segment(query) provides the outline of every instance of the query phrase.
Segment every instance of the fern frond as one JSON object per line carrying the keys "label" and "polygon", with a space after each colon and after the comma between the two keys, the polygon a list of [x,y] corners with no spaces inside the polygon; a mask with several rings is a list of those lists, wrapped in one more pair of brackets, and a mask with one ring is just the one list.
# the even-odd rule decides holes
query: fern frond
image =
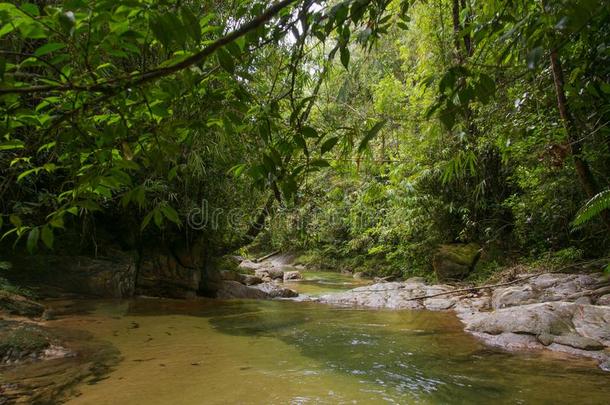
{"label": "fern frond", "polygon": [[603,211],[610,208],[610,189],[601,192],[597,194],[588,201],[578,212],[572,224],[574,227],[578,227],[588,222],[598,215]]}

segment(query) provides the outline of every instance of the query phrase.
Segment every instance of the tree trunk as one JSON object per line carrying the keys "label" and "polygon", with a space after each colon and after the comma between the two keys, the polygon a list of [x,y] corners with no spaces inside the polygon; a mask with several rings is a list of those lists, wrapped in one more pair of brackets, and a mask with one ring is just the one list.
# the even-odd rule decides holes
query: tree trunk
{"label": "tree trunk", "polygon": [[564,88],[564,80],[562,67],[559,58],[557,50],[552,50],[550,57],[551,65],[557,100],[558,109],[570,146],[570,150],[573,157],[576,170],[581,184],[585,192],[589,198],[593,197],[597,192],[597,188],[594,181],[593,176],[587,164],[582,158],[582,144],[579,140],[573,118],[570,113]]}
{"label": "tree trunk", "polygon": [[[550,60],[556,94],[559,113],[566,133],[578,178],[580,183],[588,198],[591,198],[598,193],[598,188],[594,177],[588,164],[584,159],[582,155],[582,141],[579,137],[574,120],[570,112],[564,88],[564,78],[563,71],[557,50],[553,49],[550,56]],[[610,216],[607,209],[602,212],[602,219],[610,230]]]}

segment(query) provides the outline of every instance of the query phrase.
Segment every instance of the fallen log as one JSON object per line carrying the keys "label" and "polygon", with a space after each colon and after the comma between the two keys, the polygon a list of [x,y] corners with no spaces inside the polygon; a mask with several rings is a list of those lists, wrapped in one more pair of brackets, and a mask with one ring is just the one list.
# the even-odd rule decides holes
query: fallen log
{"label": "fallen log", "polygon": [[270,253],[259,258],[253,260],[254,263],[258,263],[271,257],[276,255],[280,253],[280,250],[277,250]]}

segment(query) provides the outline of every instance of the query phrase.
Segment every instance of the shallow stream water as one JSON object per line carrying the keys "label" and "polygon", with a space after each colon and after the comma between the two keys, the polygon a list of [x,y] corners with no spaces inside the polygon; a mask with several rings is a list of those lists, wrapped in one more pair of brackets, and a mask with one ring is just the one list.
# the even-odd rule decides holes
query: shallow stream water
{"label": "shallow stream water", "polygon": [[[48,323],[67,330],[86,331],[99,340],[108,342],[120,352],[121,359],[104,378],[78,385],[69,403],[80,404],[367,404],[389,403],[410,404],[606,404],[610,403],[610,374],[600,371],[589,361],[551,353],[510,353],[487,347],[463,331],[459,320],[449,312],[369,310],[336,308],[309,302],[275,301],[221,301],[207,300],[183,301],[140,298],[126,301],[88,301],[71,303],[79,312]],[[292,287],[311,294],[350,288],[362,283],[333,273],[308,273],[305,281],[291,283]]]}

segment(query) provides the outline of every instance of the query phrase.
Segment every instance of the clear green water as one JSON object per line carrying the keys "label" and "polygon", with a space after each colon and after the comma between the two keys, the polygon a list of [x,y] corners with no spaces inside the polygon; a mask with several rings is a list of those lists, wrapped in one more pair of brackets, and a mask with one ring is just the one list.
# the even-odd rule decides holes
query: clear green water
{"label": "clear green water", "polygon": [[[420,404],[608,404],[610,399],[610,374],[598,370],[591,362],[551,353],[530,353],[512,354],[488,348],[463,332],[460,323],[452,313],[417,311],[378,311],[335,308],[314,303],[282,301],[190,301],[137,299],[129,301],[106,301],[76,303],[83,312],[50,322],[53,326],[87,331],[98,338],[109,342],[121,352],[122,360],[103,380],[77,386],[79,394],[69,401],[75,404],[374,404],[382,403]],[[317,286],[301,282],[304,289],[324,290],[328,285]]]}
{"label": "clear green water", "polygon": [[[369,280],[357,280],[352,277],[335,272],[311,271],[301,271],[304,280],[288,282],[284,284],[287,287],[295,290],[302,294],[314,296],[326,293],[343,291],[370,284]],[[292,268],[286,266],[287,270]]]}

